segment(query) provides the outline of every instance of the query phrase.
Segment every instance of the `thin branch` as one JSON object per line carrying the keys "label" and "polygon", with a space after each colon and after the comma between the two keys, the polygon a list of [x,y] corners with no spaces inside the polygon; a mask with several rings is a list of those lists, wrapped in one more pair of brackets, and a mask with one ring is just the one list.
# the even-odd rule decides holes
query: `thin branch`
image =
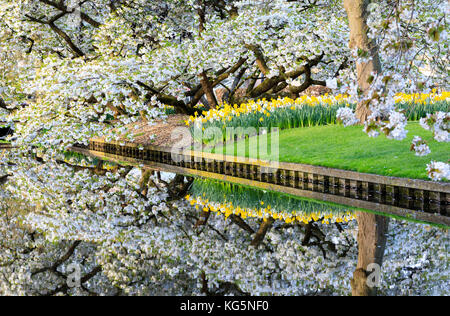
{"label": "thin branch", "polygon": [[[72,13],[76,10],[69,11],[68,7],[67,7],[62,1],[58,3],[54,1],[46,0],[38,0],[41,2],[48,5],[53,7],[61,11],[66,14],[71,13]],[[98,22],[83,12],[80,12],[81,19],[93,26],[93,27],[98,28],[102,25]],[[80,10],[81,11],[81,7]]]}
{"label": "thin branch", "polygon": [[45,267],[32,272],[32,276],[41,273],[48,271],[51,271],[56,272],[58,267],[68,260],[73,254],[81,242],[82,241],[75,241],[64,255],[51,266],[49,267]]}
{"label": "thin branch", "polygon": [[261,244],[265,237],[267,233],[271,228],[272,226],[275,221],[271,216],[270,218],[263,220],[261,224],[259,229],[255,235],[254,239],[252,240],[251,245],[252,246],[256,248]]}

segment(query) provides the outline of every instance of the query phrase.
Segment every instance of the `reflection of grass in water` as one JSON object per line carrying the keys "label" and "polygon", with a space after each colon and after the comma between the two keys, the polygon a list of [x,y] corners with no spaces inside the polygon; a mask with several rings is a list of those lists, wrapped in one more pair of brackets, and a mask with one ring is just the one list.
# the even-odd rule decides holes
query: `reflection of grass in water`
{"label": "reflection of grass in water", "polygon": [[[351,208],[336,204],[316,201],[311,199],[295,197],[290,195],[243,186],[214,180],[202,179],[196,179],[191,188],[190,192],[194,198],[189,198],[192,204],[198,204],[204,206],[214,211],[222,212],[227,217],[232,214],[238,215],[242,217],[253,217],[264,218],[271,217],[289,222],[296,221],[307,222],[321,220],[325,223],[346,221],[354,219],[354,213]],[[221,210],[217,208],[217,203],[221,204]]]}
{"label": "reflection of grass in water", "polygon": [[[300,214],[310,221],[314,219],[311,214],[320,212],[324,215],[331,216],[332,221],[337,219],[341,216],[349,215],[348,219],[354,218],[357,212],[362,212],[371,213],[388,217],[398,220],[428,225],[449,230],[450,227],[440,224],[426,222],[410,217],[404,217],[365,209],[346,206],[331,202],[320,201],[312,199],[295,196],[290,194],[263,190],[243,185],[239,185],[216,180],[202,179],[199,178],[194,181],[189,193],[193,196],[188,199],[192,202],[195,199],[201,201],[200,205],[219,203],[227,205],[231,203],[232,207],[222,212],[226,215],[231,215],[230,210],[233,212],[242,209],[255,209],[259,210],[270,206],[272,213],[275,211],[286,214],[288,219],[291,214]],[[262,201],[264,205],[260,205]]]}
{"label": "reflection of grass in water", "polygon": [[[90,157],[80,153],[72,151],[63,152],[65,162],[75,165],[93,167],[97,166],[99,162],[102,162],[103,164],[102,168],[110,171],[116,169],[117,163],[113,161],[109,161],[107,157],[102,159],[95,157]],[[131,164],[124,162],[119,162],[119,164],[125,166]]]}

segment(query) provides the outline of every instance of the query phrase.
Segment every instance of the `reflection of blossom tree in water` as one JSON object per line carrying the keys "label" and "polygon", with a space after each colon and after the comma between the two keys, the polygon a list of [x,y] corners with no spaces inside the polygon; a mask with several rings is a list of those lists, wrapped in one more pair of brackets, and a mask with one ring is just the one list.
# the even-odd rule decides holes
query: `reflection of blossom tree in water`
{"label": "reflection of blossom tree in water", "polygon": [[[314,84],[323,84],[328,80],[332,85],[357,95],[356,77],[353,70],[356,59],[347,48],[348,30],[342,5],[338,2],[325,6],[305,2],[265,1],[261,7],[238,1],[225,1],[226,6],[207,1],[134,1],[135,6],[119,6],[123,2],[98,1],[83,4],[76,24],[72,11],[61,2],[33,0],[22,1],[0,0],[0,81],[2,106],[0,121],[19,120],[14,145],[21,147],[1,155],[1,175],[10,174],[2,190],[1,243],[1,294],[52,294],[60,291],[64,293],[151,294],[218,292],[262,294],[279,281],[279,292],[291,294],[306,292],[346,294],[349,290],[349,278],[354,267],[336,258],[345,251],[349,258],[357,258],[353,239],[345,226],[342,233],[334,227],[321,227],[311,245],[303,246],[302,227],[273,227],[267,233],[265,243],[274,252],[248,247],[249,232],[211,216],[199,233],[194,227],[199,213],[184,202],[167,199],[168,191],[163,185],[152,188],[143,196],[130,169],[104,171],[99,163],[85,164],[76,157],[65,157],[62,153],[73,143],[86,143],[91,137],[104,135],[113,140],[124,125],[137,120],[164,117],[163,104],[173,105],[177,111],[190,114],[204,95],[211,96],[211,86],[227,85],[232,99],[234,90],[246,88],[246,98],[295,96]],[[422,21],[417,28],[405,30],[420,38],[408,54],[396,40],[394,32],[384,29],[389,45],[379,52],[383,68],[393,73],[392,78],[372,78],[377,91],[383,90],[382,83],[389,82],[387,102],[373,101],[372,110],[387,111],[375,105],[389,105],[394,92],[426,90],[428,82],[444,83],[441,48],[446,39],[446,30],[441,30],[442,13],[447,9],[447,2],[415,1],[416,12],[407,12],[406,3],[401,15],[379,16],[370,21],[374,31],[383,26],[383,22],[395,17]],[[81,263],[83,288],[72,290],[65,286],[68,263]],[[432,81],[419,70],[423,66],[431,67],[434,76]],[[198,34],[198,14],[202,10],[204,31]],[[431,258],[442,256],[442,250],[434,247]],[[171,191],[183,187],[179,180],[171,184]],[[432,261],[429,271],[440,271]],[[260,223],[248,221],[254,231]],[[422,234],[440,233],[435,228]],[[323,258],[321,247],[326,249],[327,259]],[[418,82],[402,79],[407,75]],[[432,62],[426,55],[437,57]],[[395,222],[391,232],[397,232]],[[381,293],[392,293],[382,288]]]}
{"label": "reflection of blossom tree in water", "polygon": [[[208,222],[209,227],[200,234],[194,229],[197,213],[185,203],[167,204],[167,209],[155,210],[157,217],[130,232],[127,223],[103,220],[108,229],[103,230],[96,241],[77,237],[78,242],[62,241],[51,243],[36,231],[22,229],[15,224],[13,210],[24,211],[27,206],[11,202],[6,205],[9,209],[9,217],[2,216],[0,264],[2,268],[1,294],[49,294],[56,288],[71,294],[201,294],[201,274],[205,272],[209,292],[234,293],[299,295],[304,294],[321,294],[348,295],[350,279],[357,257],[356,235],[358,230],[354,222],[337,226],[314,224],[311,238],[305,246],[305,228],[278,224],[268,233],[262,246],[256,249],[250,245],[251,235],[230,220],[224,221],[222,217],[212,216]],[[380,294],[422,295],[433,294],[447,295],[444,276],[448,271],[445,246],[448,242],[448,234],[436,228],[429,228],[423,225],[393,221],[389,232],[381,282]],[[71,273],[66,268],[72,263],[81,264],[81,277],[86,279],[82,288],[74,289],[67,288],[65,278]],[[85,226],[93,222],[86,216],[85,221],[80,219],[73,227],[65,227],[67,234],[85,235]],[[253,230],[257,228],[258,222],[252,220],[247,222]],[[240,288],[229,286],[238,283]],[[157,189],[151,187],[150,194]]]}

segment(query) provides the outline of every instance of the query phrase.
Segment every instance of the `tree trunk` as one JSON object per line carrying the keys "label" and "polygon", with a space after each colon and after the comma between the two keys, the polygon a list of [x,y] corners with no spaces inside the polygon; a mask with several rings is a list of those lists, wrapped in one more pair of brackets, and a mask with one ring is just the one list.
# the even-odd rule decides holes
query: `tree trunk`
{"label": "tree trunk", "polygon": [[216,108],[218,104],[212,85],[205,71],[200,74],[200,80],[202,87],[207,99],[210,108]]}
{"label": "tree trunk", "polygon": [[150,170],[142,170],[142,174],[139,182],[139,186],[141,191],[141,193],[143,196],[147,196],[148,191],[149,187],[149,181],[154,172]]}
{"label": "tree trunk", "polygon": [[[370,0],[344,0],[344,6],[347,12],[350,29],[350,41],[349,45],[350,49],[358,49],[358,56],[362,56],[366,59],[370,59],[366,62],[358,62],[356,66],[357,67],[358,85],[361,92],[367,97],[373,79],[373,75],[381,72],[381,66],[377,47],[372,43],[367,34],[368,29],[367,20],[367,10]],[[356,116],[361,122],[365,122],[371,113],[368,103],[360,102],[357,107],[356,112]]]}
{"label": "tree trunk", "polygon": [[0,108],[5,109],[3,110],[8,110],[7,107],[7,105],[1,97],[0,98]]}
{"label": "tree trunk", "polygon": [[[203,92],[206,96],[210,108],[215,108],[218,104],[214,92],[212,85],[207,75],[206,71],[204,71],[199,75],[201,84]],[[205,1],[201,0],[198,3],[199,7],[197,11],[199,18],[199,37],[202,38],[202,34],[205,30],[206,16],[206,12]]]}
{"label": "tree trunk", "polygon": [[[368,279],[368,273],[369,265],[376,264],[381,268],[386,242],[386,234],[388,229],[389,219],[378,215],[360,212],[358,216],[358,262],[356,270],[351,281],[352,289],[352,295],[357,296],[376,295],[376,287],[369,286]],[[368,100],[370,87],[375,75],[381,73],[381,66],[377,48],[371,41],[368,36],[367,11],[370,0],[344,0],[344,6],[348,16],[350,31],[350,41],[349,45],[352,50],[356,49],[358,52],[358,56],[368,60],[365,62],[357,62],[357,66],[358,86],[360,91]],[[361,123],[365,122],[371,113],[369,106],[369,102],[360,102],[357,107],[356,114]]]}
{"label": "tree trunk", "polygon": [[369,213],[360,212],[357,217],[358,225],[358,261],[357,268],[353,275],[351,282],[353,296],[372,296],[376,295],[376,287],[370,287],[367,280],[369,273],[367,270],[370,265],[376,263],[381,269],[386,243],[386,235],[389,224],[389,219],[390,218]]}

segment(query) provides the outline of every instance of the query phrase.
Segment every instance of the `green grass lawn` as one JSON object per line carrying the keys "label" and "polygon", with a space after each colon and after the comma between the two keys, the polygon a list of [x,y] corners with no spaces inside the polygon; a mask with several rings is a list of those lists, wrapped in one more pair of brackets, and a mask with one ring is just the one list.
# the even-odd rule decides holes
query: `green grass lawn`
{"label": "green grass lawn", "polygon": [[[408,178],[427,179],[426,164],[432,160],[448,162],[450,149],[449,143],[438,143],[433,138],[432,132],[424,130],[417,122],[408,123],[407,130],[409,130],[408,137],[402,141],[391,140],[382,135],[377,138],[369,138],[362,130],[361,126],[344,127],[340,125],[331,125],[291,129],[280,131],[279,161],[309,164],[375,174]],[[262,139],[260,145],[256,145],[256,137],[230,144],[223,148],[218,147],[214,152],[220,152],[226,150],[226,154],[236,155],[263,159],[267,159],[266,155],[258,153],[258,148],[265,144],[267,138],[269,142],[269,148],[271,143],[270,134]],[[417,157],[410,149],[412,138],[417,135],[428,141],[432,153],[424,157]]]}

